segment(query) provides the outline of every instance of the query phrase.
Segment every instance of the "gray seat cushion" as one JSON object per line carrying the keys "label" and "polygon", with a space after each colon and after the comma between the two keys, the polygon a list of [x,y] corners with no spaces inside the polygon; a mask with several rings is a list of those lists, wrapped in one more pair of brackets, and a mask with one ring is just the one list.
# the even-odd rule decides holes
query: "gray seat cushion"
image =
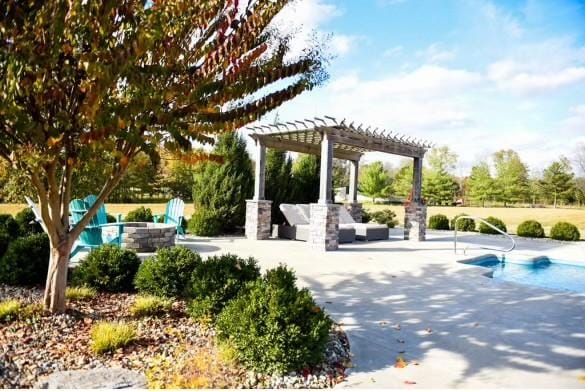
{"label": "gray seat cushion", "polygon": [[306,218],[300,209],[296,205],[290,204],[281,204],[279,207],[284,216],[289,224],[289,225],[293,226],[304,225],[308,225],[310,220]]}

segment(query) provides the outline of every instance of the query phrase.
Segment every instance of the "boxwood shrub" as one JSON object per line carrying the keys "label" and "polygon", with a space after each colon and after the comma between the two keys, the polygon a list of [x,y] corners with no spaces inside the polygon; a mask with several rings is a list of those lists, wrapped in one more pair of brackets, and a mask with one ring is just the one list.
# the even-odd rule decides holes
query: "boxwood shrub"
{"label": "boxwood shrub", "polygon": [[390,228],[394,228],[398,223],[396,219],[396,213],[389,209],[383,209],[385,210],[378,211],[371,214],[371,219],[377,223],[386,225]]}
{"label": "boxwood shrub", "polygon": [[36,220],[34,213],[31,208],[25,208],[15,215],[15,220],[19,228],[19,236],[25,236],[37,233],[42,233],[43,230],[40,224]]}
{"label": "boxwood shrub", "polygon": [[[459,231],[468,232],[475,231],[476,225],[474,220],[470,219],[462,219],[457,222],[457,230]],[[466,216],[467,215],[463,213],[455,216],[451,221],[451,230],[455,230],[455,222],[458,217],[462,216]]]}
{"label": "boxwood shrub", "polygon": [[445,215],[441,214],[430,216],[428,228],[430,229],[441,230],[448,230],[450,229],[449,225],[449,221],[447,217]]}
{"label": "boxwood shrub", "polygon": [[[496,217],[490,216],[485,219],[487,222],[493,225],[498,228],[502,231],[507,233],[507,228],[504,222]],[[479,232],[485,234],[499,234],[501,233],[497,231],[483,222],[480,222],[479,228]]]}
{"label": "boxwood shrub", "polygon": [[29,286],[42,285],[46,281],[50,256],[50,248],[48,236],[44,233],[40,234],[36,234],[11,240],[4,254],[0,260],[0,282],[10,285],[22,285]]}
{"label": "boxwood shrub", "polygon": [[129,212],[128,212],[124,219],[125,222],[154,222],[153,218],[152,209],[148,208],[142,206]]}
{"label": "boxwood shrub", "polygon": [[300,290],[296,287],[296,276],[284,266],[267,271],[264,277],[249,284],[246,290],[226,306],[217,319],[218,339],[234,349],[237,360],[247,367],[263,373],[284,373],[291,370],[297,370],[318,364],[322,361],[325,348],[332,323],[330,319],[315,302],[307,288]]}
{"label": "boxwood shrub", "polygon": [[260,277],[259,267],[256,260],[252,258],[244,259],[232,254],[225,254],[225,255],[209,257],[207,260],[199,264],[191,279],[189,289],[189,296],[192,300],[189,309],[190,314],[196,318],[207,317],[215,317],[223,309],[227,302],[236,297],[242,288],[249,282],[255,280]]}
{"label": "boxwood shrub", "polygon": [[11,237],[12,238],[17,238],[19,235],[19,228],[18,224],[14,218],[9,214],[0,214],[0,229],[1,229],[8,233]]}
{"label": "boxwood shrub", "polygon": [[542,226],[538,221],[532,220],[528,220],[523,222],[518,226],[517,231],[517,235],[523,237],[542,238],[546,235]]}
{"label": "boxwood shrub", "polygon": [[220,220],[220,216],[215,212],[207,209],[199,208],[193,214],[191,220],[190,218],[188,228],[189,232],[195,235],[202,236],[210,237],[217,236],[221,233],[221,229],[222,225]]}
{"label": "boxwood shrub", "polygon": [[123,249],[113,245],[103,245],[93,251],[73,269],[72,278],[73,285],[78,286],[86,286],[93,287],[100,291],[111,292],[127,292],[133,290],[133,281],[137,272],[141,262],[137,255],[134,251]]}
{"label": "boxwood shrub", "polygon": [[8,233],[3,227],[0,227],[0,259],[1,259],[6,251],[8,246],[11,242],[12,238]]}
{"label": "boxwood shrub", "polygon": [[192,275],[201,263],[201,257],[196,253],[182,246],[170,248],[163,248],[159,249],[154,257],[148,258],[141,264],[136,275],[134,282],[136,288],[140,293],[162,297],[175,298],[181,298],[185,296],[185,291]]}
{"label": "boxwood shrub", "polygon": [[557,222],[552,228],[549,236],[553,239],[567,241],[578,241],[580,238],[580,233],[577,227],[571,223],[565,222]]}

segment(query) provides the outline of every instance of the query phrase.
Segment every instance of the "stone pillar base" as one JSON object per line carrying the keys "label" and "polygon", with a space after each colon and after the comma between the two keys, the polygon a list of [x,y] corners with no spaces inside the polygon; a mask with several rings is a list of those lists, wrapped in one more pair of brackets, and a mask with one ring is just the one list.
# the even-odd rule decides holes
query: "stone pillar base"
{"label": "stone pillar base", "polygon": [[313,249],[324,251],[334,251],[338,249],[339,211],[339,205],[331,204],[310,204],[310,229],[308,242]]}
{"label": "stone pillar base", "polygon": [[362,222],[363,210],[362,203],[358,203],[356,202],[354,203],[348,203],[344,204],[344,206],[351,216],[356,223],[360,223]]}
{"label": "stone pillar base", "polygon": [[266,200],[246,200],[246,213],[245,232],[246,238],[254,240],[265,240],[270,238],[271,232],[271,207],[272,201]]}
{"label": "stone pillar base", "polygon": [[412,203],[405,207],[404,236],[404,240],[425,241],[426,237],[426,222],[427,208],[425,205]]}

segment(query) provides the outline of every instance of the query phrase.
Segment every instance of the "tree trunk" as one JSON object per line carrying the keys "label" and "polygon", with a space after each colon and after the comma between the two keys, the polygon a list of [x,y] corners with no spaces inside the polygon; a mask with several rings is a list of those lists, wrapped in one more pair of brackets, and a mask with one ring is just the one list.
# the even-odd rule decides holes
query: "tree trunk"
{"label": "tree trunk", "polygon": [[44,296],[44,306],[52,313],[62,313],[65,311],[66,299],[65,294],[67,283],[67,279],[69,259],[72,245],[68,241],[64,241],[64,243],[56,247],[51,243],[51,249],[49,269]]}

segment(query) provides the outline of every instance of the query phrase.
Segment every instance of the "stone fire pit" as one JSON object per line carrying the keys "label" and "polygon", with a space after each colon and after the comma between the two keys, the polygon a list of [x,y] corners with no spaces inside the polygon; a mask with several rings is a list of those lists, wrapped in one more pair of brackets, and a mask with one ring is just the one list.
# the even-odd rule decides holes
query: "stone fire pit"
{"label": "stone fire pit", "polygon": [[139,222],[135,223],[124,223],[124,233],[122,237],[122,247],[125,248],[134,250],[137,252],[155,252],[158,248],[167,247],[172,247],[175,243],[176,229],[175,225],[159,223],[144,223]]}

